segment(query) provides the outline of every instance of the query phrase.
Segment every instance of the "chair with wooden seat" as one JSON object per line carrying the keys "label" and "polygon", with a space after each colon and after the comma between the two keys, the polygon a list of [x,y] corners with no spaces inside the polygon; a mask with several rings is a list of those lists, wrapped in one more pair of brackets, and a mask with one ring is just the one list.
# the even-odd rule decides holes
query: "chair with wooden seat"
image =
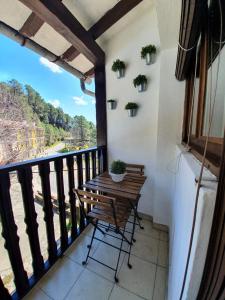
{"label": "chair with wooden seat", "polygon": [[[130,176],[134,176],[135,179],[136,177],[137,176],[144,176],[144,170],[145,166],[140,164],[134,164],[126,163],[126,173],[130,175]],[[141,195],[139,195],[135,204],[136,211],[136,215],[138,224],[141,229],[144,229],[143,225],[142,227],[140,220],[141,222],[142,219],[139,215],[137,211],[138,210],[138,206],[139,200]]]}
{"label": "chair with wooden seat", "polygon": [[126,173],[130,174],[143,176],[144,174],[144,170],[145,166],[144,165],[136,164],[132,164],[126,163]]}
{"label": "chair with wooden seat", "polygon": [[[80,203],[81,208],[81,212],[83,215],[94,227],[90,245],[88,247],[89,249],[87,255],[86,260],[82,262],[83,265],[87,264],[89,258],[96,261],[101,264],[115,271],[115,275],[114,278],[117,283],[118,281],[117,273],[120,257],[122,252],[128,253],[128,261],[127,263],[129,268],[132,268],[130,261],[130,255],[133,238],[135,227],[135,221],[133,225],[130,241],[125,235],[125,230],[128,219],[130,215],[131,209],[130,205],[119,204],[116,199],[117,198],[100,195],[95,193],[77,189],[76,188],[75,192]],[[117,263],[115,269],[111,266],[105,264],[95,258],[90,256],[90,252],[94,239],[95,239],[108,245],[119,250],[118,258]],[[111,228],[114,228],[114,232],[119,235],[121,240],[120,247],[116,247],[116,246],[98,238],[95,236],[96,230],[98,230],[105,234],[115,238],[115,237],[102,230],[101,227],[107,228],[108,227],[101,223],[99,221],[105,222],[111,225]],[[91,205],[91,209],[87,214],[84,207],[84,203]],[[129,245],[129,250],[127,251],[123,249],[123,242],[127,242]]]}

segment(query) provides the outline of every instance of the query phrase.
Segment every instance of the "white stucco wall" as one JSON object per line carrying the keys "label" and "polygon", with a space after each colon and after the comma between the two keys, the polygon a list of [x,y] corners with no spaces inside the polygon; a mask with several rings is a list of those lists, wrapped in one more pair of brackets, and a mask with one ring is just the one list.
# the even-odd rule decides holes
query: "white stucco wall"
{"label": "white stucco wall", "polygon": [[[170,252],[169,263],[168,300],[175,300],[179,298],[187,254],[193,216],[193,211],[195,200],[196,187],[194,179],[199,175],[200,165],[192,154],[187,154],[189,162],[184,154],[180,155],[180,151],[176,145],[180,144],[181,140],[185,83],[176,81],[175,72],[177,47],[166,49],[160,47],[161,35],[159,38],[157,11],[152,5],[147,11],[147,9],[132,23],[116,35],[112,37],[105,48],[106,56],[106,75],[107,99],[115,99],[119,102],[116,110],[107,110],[108,149],[109,163],[116,158],[132,163],[140,163],[146,166],[145,174],[149,177],[143,189],[139,207],[140,211],[153,216],[154,222],[170,226]],[[205,188],[201,190],[194,242],[187,282],[183,299],[195,300],[200,282],[204,264],[209,237],[215,200],[215,186],[213,190]],[[156,63],[147,67],[140,57],[140,47],[150,43],[156,44],[159,48]],[[131,82],[137,74],[146,74],[150,80],[147,91],[139,94]],[[117,79],[115,74],[111,70],[112,62],[118,58],[122,60],[127,64],[125,79]],[[137,102],[140,106],[137,117],[129,118],[124,108],[125,104],[130,101]]]}
{"label": "white stucco wall", "polygon": [[183,113],[184,93],[185,86],[183,82],[177,81],[175,77],[175,69],[177,54],[177,48],[171,48],[173,49],[168,49],[161,52],[160,61],[160,74],[159,97],[158,115],[157,136],[157,141],[156,174],[156,178],[154,188],[154,206],[153,211],[154,221],[157,223],[165,224],[169,226],[171,219],[171,201],[173,196],[172,183],[173,183],[174,171],[173,163],[176,156],[176,144],[181,142],[182,126]]}
{"label": "white stucco wall", "polygon": [[[191,153],[187,153],[183,147],[176,147],[176,159],[174,163],[177,167],[172,187],[173,193],[171,206],[172,210],[172,222],[170,228],[170,246],[169,269],[168,292],[168,300],[179,300],[183,280],[189,245],[192,226],[197,186],[195,180],[199,175],[201,166],[199,162]],[[215,177],[207,170],[204,171],[202,184],[204,185],[200,190],[197,213],[195,230],[187,278],[182,300],[192,300],[196,299],[199,288],[204,267],[213,215],[214,210],[217,184],[216,182],[204,181],[205,178],[215,180]]]}
{"label": "white stucco wall", "polygon": [[[155,222],[162,224],[169,225],[171,213],[170,205],[171,195],[171,174],[168,170],[169,166],[175,155],[175,144],[181,140],[181,135],[184,94],[184,83],[178,82],[174,77],[177,49],[160,50],[160,42],[158,30],[158,24],[156,10],[152,5],[141,17],[128,27],[115,36],[108,42],[106,50],[106,73],[107,99],[116,99],[118,103],[116,110],[107,110],[108,142],[108,147],[109,163],[115,159],[120,159],[132,163],[140,163],[146,166],[145,172],[148,177],[143,189],[139,207],[140,211],[153,216]],[[140,57],[140,48],[148,43],[152,43],[158,46],[158,52],[156,62],[152,65],[146,66],[144,61]],[[133,86],[132,80],[139,74],[146,74],[149,80],[147,92],[139,93]],[[111,71],[112,62],[118,58],[126,62],[127,67],[125,77],[121,79],[117,79],[115,73]],[[124,110],[125,104],[130,101],[137,102],[140,106],[137,116],[133,118],[129,118],[126,111]]]}
{"label": "white stucco wall", "polygon": [[[145,61],[140,58],[140,51],[142,47],[150,43],[159,46],[159,37],[157,27],[157,18],[155,9],[149,9],[134,23],[125,29],[108,43],[106,51],[106,77],[107,99],[116,99],[118,102],[116,110],[107,110],[108,146],[109,163],[115,159],[120,159],[130,163],[140,163],[146,166],[145,172],[148,178],[144,186],[142,193],[143,195],[140,201],[140,210],[152,216],[153,210],[153,187],[155,180],[155,172],[157,137],[158,104],[159,86],[160,58],[160,53],[154,65],[146,66]],[[133,79],[139,74],[146,74],[149,81],[147,92],[140,93],[133,87]],[[111,71],[112,62],[118,58],[122,60],[127,64],[125,77],[121,79],[117,79],[115,73]],[[127,102],[137,102],[140,106],[137,116],[132,118],[128,117],[127,112],[124,108]]]}

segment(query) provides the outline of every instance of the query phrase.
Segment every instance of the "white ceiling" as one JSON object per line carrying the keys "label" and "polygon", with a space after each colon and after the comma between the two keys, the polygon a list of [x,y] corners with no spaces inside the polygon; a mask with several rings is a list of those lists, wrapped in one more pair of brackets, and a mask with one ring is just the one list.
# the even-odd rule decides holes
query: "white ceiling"
{"label": "white ceiling", "polygon": [[52,52],[57,55],[62,55],[71,45],[66,39],[57,32],[50,26],[46,23],[45,22],[32,39],[33,40],[42,46],[48,49]]}
{"label": "white ceiling", "polygon": [[93,25],[109,10],[119,2],[119,0],[63,0],[63,4],[69,9],[82,25],[87,29],[88,29]]}
{"label": "white ceiling", "polygon": [[0,0],[0,20],[4,22],[8,25],[12,27],[17,30],[19,30],[22,26],[24,24],[24,20],[26,20],[29,16],[31,14],[31,10],[29,9],[20,2],[16,0]]}

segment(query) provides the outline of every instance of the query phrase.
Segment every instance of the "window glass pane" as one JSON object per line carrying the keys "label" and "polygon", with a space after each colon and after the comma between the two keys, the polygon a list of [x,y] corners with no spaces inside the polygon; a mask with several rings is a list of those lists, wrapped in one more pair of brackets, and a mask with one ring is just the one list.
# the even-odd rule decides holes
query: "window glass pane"
{"label": "window glass pane", "polygon": [[203,135],[206,135],[208,130],[209,122],[210,100],[210,96],[211,80],[212,78],[212,82],[211,101],[213,101],[214,97],[216,91],[215,105],[213,118],[211,128],[210,136],[222,138],[224,134],[225,116],[225,47],[223,47],[220,53],[220,63],[218,76],[217,89],[216,88],[216,81],[218,66],[218,61],[219,57],[217,56],[212,65],[208,70],[207,86],[206,101],[205,107],[204,124]]}
{"label": "window glass pane", "polygon": [[198,104],[199,88],[199,77],[197,78],[195,78],[195,84],[194,82],[195,88],[194,100],[193,107],[193,113],[192,130],[192,135],[195,135],[196,129],[197,113]]}
{"label": "window glass pane", "polygon": [[[194,88],[193,86],[194,97],[193,108],[192,127],[191,131],[192,135],[195,135],[196,131],[197,117],[198,101],[199,93],[199,77],[196,76],[194,79]],[[200,37],[198,42],[197,49],[197,57],[195,57],[195,63],[197,67],[199,64],[200,55],[199,54],[200,49],[201,37]],[[192,99],[191,100],[192,102]]]}

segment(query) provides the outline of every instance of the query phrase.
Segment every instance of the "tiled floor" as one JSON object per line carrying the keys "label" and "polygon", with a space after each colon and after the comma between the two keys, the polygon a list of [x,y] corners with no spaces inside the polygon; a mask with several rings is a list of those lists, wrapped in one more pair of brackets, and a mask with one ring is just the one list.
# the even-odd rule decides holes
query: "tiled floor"
{"label": "tiled floor", "polygon": [[[90,237],[93,229],[89,226],[85,231],[71,247],[67,251],[62,259],[56,263],[53,267],[29,294],[23,299],[28,300],[47,300],[51,299],[58,300],[72,300],[76,299],[83,300],[129,300],[139,300],[144,299],[161,300],[165,300],[166,297],[167,283],[168,245],[168,236],[165,232],[154,229],[151,222],[147,220],[142,220],[145,230],[137,229],[135,236],[137,241],[132,247],[131,263],[133,267],[131,270],[127,266],[127,254],[123,253],[120,263],[118,277],[120,282],[115,285],[114,278],[114,272],[90,259],[86,267],[82,266],[82,262],[86,256],[87,250],[87,245],[90,241]],[[110,265],[115,266],[118,254],[118,250],[115,249],[95,240],[91,255]],[[99,232],[98,237],[114,243],[114,245],[119,241],[111,237],[104,237]]]}

